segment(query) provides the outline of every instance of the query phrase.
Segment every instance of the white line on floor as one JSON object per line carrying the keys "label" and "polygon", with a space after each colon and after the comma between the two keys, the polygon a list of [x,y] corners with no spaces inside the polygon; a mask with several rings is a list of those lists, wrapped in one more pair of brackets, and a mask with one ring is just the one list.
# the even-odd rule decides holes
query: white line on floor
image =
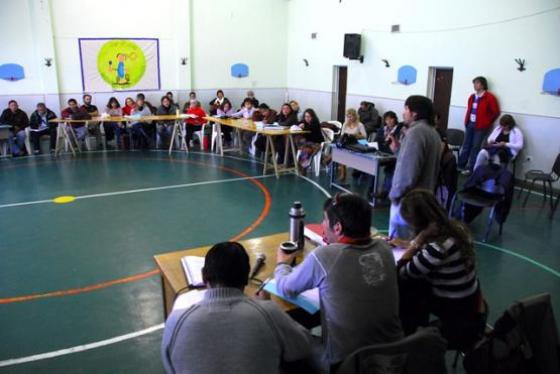
{"label": "white line on floor", "polygon": [[42,360],[89,350],[131,339],[163,329],[164,325],[163,323],[138,331],[118,336],[108,339],[96,342],[63,349],[24,357],[9,359],[0,361],[0,367],[4,367],[36,361]]}
{"label": "white line on floor", "polygon": [[[259,176],[244,177],[207,181],[190,183],[157,187],[146,188],[130,190],[86,195],[76,197],[76,199],[85,199],[101,197],[113,196],[137,193],[173,189],[184,188],[205,185],[224,183],[232,182],[255,179],[261,179],[273,177],[276,175],[272,174],[271,175]],[[42,200],[26,202],[6,204],[0,205],[0,209],[3,208],[14,207],[37,204],[52,203],[52,199],[47,200]]]}
{"label": "white line on floor", "polygon": [[316,182],[312,180],[305,176],[300,175],[300,177],[304,179],[315,186],[329,198],[331,197],[331,194]]}

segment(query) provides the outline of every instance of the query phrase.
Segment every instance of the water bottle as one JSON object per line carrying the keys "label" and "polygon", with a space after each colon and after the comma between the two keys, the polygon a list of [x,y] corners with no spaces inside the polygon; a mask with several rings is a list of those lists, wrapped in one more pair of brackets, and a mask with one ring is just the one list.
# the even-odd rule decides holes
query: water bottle
{"label": "water bottle", "polygon": [[302,205],[300,201],[295,201],[289,212],[290,222],[289,236],[291,241],[297,244],[298,250],[303,249],[304,245],[304,224],[305,212]]}

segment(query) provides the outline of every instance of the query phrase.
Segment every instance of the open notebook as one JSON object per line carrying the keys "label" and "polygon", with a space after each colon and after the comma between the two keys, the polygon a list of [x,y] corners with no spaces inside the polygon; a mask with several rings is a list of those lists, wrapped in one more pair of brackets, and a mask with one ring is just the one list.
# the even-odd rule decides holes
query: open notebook
{"label": "open notebook", "polygon": [[181,262],[188,284],[189,288],[203,288],[205,285],[202,278],[202,269],[204,266],[205,257],[193,256],[186,256],[181,258]]}

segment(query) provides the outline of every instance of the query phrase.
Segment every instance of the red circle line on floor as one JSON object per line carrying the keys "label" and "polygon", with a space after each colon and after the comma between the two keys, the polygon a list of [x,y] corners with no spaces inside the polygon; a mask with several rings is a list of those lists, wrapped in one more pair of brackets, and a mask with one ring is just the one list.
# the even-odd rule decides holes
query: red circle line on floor
{"label": "red circle line on floor", "polygon": [[[130,283],[151,277],[160,273],[159,269],[153,269],[149,271],[121,278],[82,287],[48,292],[10,297],[6,298],[0,298],[0,304],[6,304],[23,302],[53,297],[70,296],[106,288],[114,285]],[[232,241],[237,241],[257,228],[264,220],[269,213],[272,202],[272,199],[269,191],[263,183],[256,179],[246,179],[250,182],[257,186],[262,191],[265,200],[263,208],[256,220],[236,235],[228,240]],[[182,160],[155,158],[145,158],[149,160],[168,161],[173,162],[195,164],[193,165],[208,167],[209,165],[201,162],[186,160]],[[232,168],[221,166],[217,166],[217,168],[238,176],[245,178],[251,178],[251,176],[240,171]]]}

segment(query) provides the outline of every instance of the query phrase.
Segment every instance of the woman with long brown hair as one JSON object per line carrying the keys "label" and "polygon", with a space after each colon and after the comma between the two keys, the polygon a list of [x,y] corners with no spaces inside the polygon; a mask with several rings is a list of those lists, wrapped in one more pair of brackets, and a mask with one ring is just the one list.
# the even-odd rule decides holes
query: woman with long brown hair
{"label": "woman with long brown hair", "polygon": [[452,342],[468,340],[470,335],[478,332],[473,327],[480,318],[482,299],[479,282],[476,274],[475,255],[471,234],[466,226],[458,221],[450,219],[431,191],[418,189],[407,193],[401,201],[400,212],[405,221],[414,229],[416,236],[411,242],[395,239],[391,243],[407,249],[398,264],[401,296],[401,319],[406,333],[413,333],[418,326],[427,326],[430,313],[436,315],[441,321],[442,335]]}

